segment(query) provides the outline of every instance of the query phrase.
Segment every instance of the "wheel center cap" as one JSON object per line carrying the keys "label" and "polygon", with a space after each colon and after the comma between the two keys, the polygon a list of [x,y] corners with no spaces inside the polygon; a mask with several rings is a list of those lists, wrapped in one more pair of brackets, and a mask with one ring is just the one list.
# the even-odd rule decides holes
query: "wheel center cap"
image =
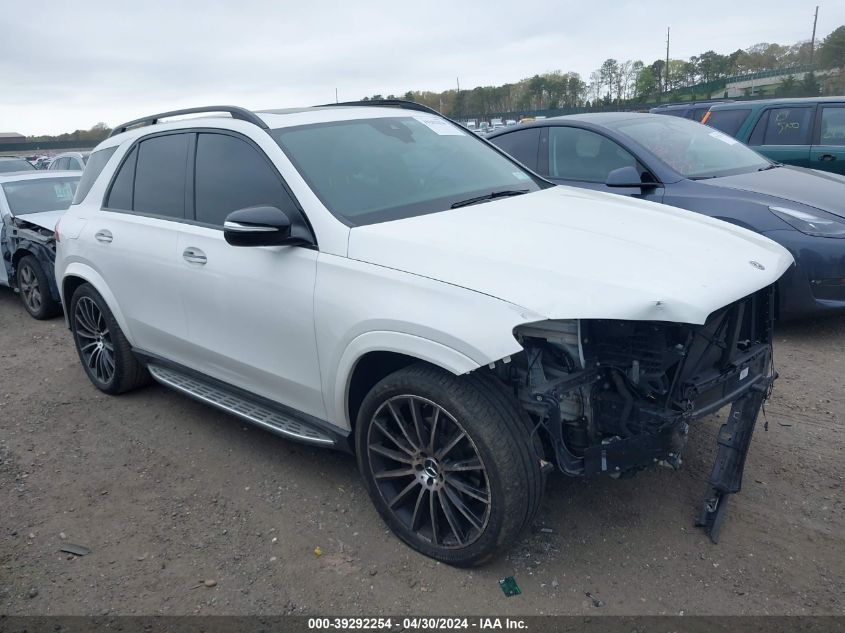
{"label": "wheel center cap", "polygon": [[439,477],[440,471],[439,466],[436,460],[430,457],[424,461],[423,466],[424,472],[430,477],[435,479]]}

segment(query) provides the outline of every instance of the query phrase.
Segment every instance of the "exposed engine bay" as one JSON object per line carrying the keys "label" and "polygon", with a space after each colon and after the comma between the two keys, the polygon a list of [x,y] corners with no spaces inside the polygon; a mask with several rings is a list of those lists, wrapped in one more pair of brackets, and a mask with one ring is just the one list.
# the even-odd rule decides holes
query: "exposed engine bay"
{"label": "exposed engine bay", "polygon": [[773,288],[767,288],[714,312],[703,325],[648,321],[596,320],[547,321],[520,326],[514,331],[525,352],[495,369],[502,380],[512,385],[515,395],[530,415],[557,467],[568,475],[590,477],[604,472],[619,477],[655,463],[678,469],[690,422],[732,403],[732,412],[719,435],[719,450],[700,522],[716,542],[725,495],[739,491],[744,462],[755,420],[775,378],[772,364]]}

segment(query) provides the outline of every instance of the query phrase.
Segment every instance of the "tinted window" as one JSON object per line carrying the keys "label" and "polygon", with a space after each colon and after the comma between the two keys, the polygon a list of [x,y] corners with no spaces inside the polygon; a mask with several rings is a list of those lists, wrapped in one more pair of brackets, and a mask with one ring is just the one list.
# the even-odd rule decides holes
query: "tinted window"
{"label": "tinted window", "polygon": [[539,187],[530,174],[464,129],[436,115],[416,113],[408,115],[313,124],[274,130],[272,135],[306,181],[328,209],[350,225],[369,224],[449,210],[452,205],[480,196],[503,191],[537,191]]}
{"label": "tinted window", "polygon": [[627,166],[637,167],[637,163],[633,156],[613,141],[599,134],[586,130],[569,127],[550,127],[549,132],[549,176],[555,178],[600,183],[604,183],[609,173],[616,169]]}
{"label": "tinted window", "polygon": [[709,107],[705,108],[700,108],[693,110],[691,118],[696,121],[700,122],[708,111],[709,111]]}
{"label": "tinted window", "polygon": [[188,147],[188,134],[171,134],[152,138],[139,143],[132,210],[141,213],[176,218],[185,218],[185,194]]}
{"label": "tinted window", "polygon": [[845,145],[845,107],[824,107],[821,112],[820,139],[820,144],[825,145]]}
{"label": "tinted window", "polygon": [[769,110],[768,121],[762,143],[764,145],[808,145],[813,112],[811,108],[774,108]]}
{"label": "tinted window", "polygon": [[91,154],[74,196],[73,203],[77,204],[85,198],[106,164],[116,150],[116,146],[97,151]]}
{"label": "tinted window", "polygon": [[104,206],[111,209],[126,210],[132,210],[132,201],[134,176],[137,154],[137,149],[133,148],[122,164],[112,184],[111,189],[108,194]]}
{"label": "tinted window", "polygon": [[10,209],[13,214],[20,214],[62,210],[67,209],[70,205],[79,180],[79,176],[71,176],[67,177],[43,178],[6,183],[2,185]]}
{"label": "tinted window", "polygon": [[713,110],[706,124],[715,128],[731,136],[736,136],[740,128],[750,114],[751,109],[727,109],[723,110]]}
{"label": "tinted window", "polygon": [[222,227],[226,216],[233,211],[247,207],[263,205],[276,207],[289,212],[295,206],[282,185],[280,178],[267,159],[246,141],[224,134],[199,134],[197,147],[195,193],[197,221]]}
{"label": "tinted window", "polygon": [[50,166],[50,170],[66,170],[68,167],[68,157],[61,157],[51,162]]}
{"label": "tinted window", "polygon": [[529,168],[536,171],[541,128],[533,128],[511,132],[489,140],[494,144],[523,164]]}
{"label": "tinted window", "polygon": [[8,160],[0,160],[0,173],[7,173],[21,171],[29,171],[34,169],[33,166],[23,159],[10,159]]}

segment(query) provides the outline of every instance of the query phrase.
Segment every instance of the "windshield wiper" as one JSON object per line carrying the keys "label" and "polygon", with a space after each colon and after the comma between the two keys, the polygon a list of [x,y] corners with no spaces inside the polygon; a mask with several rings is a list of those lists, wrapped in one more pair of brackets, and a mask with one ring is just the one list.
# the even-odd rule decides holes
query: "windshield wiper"
{"label": "windshield wiper", "polygon": [[528,193],[529,189],[522,189],[520,190],[505,190],[495,191],[484,195],[471,198],[453,203],[450,208],[453,209],[488,201],[499,198],[520,195]]}
{"label": "windshield wiper", "polygon": [[784,165],[781,163],[774,162],[774,163],[758,169],[757,171],[759,172],[781,167]]}

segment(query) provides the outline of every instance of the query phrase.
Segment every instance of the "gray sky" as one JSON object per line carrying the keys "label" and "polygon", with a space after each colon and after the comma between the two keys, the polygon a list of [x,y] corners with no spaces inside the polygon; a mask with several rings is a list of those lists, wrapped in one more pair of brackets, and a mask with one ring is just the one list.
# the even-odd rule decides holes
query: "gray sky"
{"label": "gray sky", "polygon": [[[686,58],[709,49],[725,53],[760,42],[787,44],[810,37],[815,3],[792,0],[683,2],[598,0],[571,2],[540,0],[525,3],[496,0],[453,2],[350,1],[300,0],[159,1],[87,0],[72,2],[46,0],[15,2],[0,8],[0,131],[40,134],[87,129],[100,120],[112,125],[147,114],[194,105],[233,104],[253,108],[283,107],[333,102],[336,88],[342,101],[374,94],[402,94],[409,89],[437,91],[452,87],[459,76],[462,89],[511,82],[548,70],[577,71],[586,80],[605,58],[640,59],[648,63],[665,55],[665,26],[672,26],[672,58]],[[845,1],[820,0],[819,36],[845,23]]]}

